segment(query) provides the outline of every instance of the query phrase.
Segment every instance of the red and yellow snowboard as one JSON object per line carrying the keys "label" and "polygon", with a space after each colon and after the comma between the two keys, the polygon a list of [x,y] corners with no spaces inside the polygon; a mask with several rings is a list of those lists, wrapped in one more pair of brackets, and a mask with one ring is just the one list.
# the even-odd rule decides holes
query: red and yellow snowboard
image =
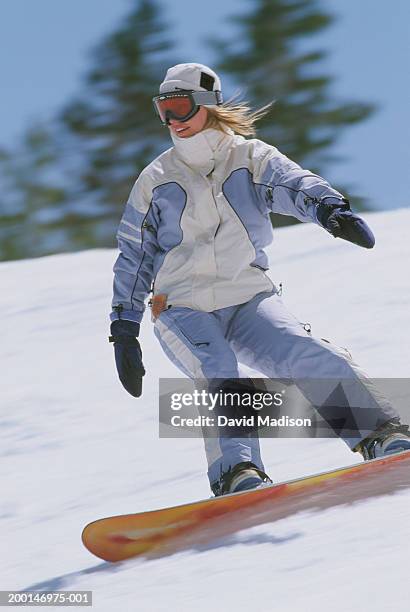
{"label": "red and yellow snowboard", "polygon": [[389,494],[397,490],[410,486],[410,450],[399,454],[274,485],[270,485],[263,488],[152,511],[104,518],[88,524],[83,530],[82,539],[87,549],[95,555],[107,561],[116,562],[135,557],[153,558],[168,555],[181,550],[200,547],[249,527],[278,520],[301,511],[322,509],[342,504],[351,504],[361,499]]}

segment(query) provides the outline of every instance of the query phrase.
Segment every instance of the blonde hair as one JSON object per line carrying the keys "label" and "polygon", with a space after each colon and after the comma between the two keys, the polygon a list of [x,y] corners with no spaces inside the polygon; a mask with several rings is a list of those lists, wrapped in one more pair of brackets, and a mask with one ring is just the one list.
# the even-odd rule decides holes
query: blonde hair
{"label": "blonde hair", "polygon": [[254,111],[246,101],[239,102],[235,101],[237,97],[236,95],[220,106],[216,106],[206,107],[208,112],[208,118],[204,128],[213,128],[226,133],[228,128],[231,128],[234,132],[243,136],[256,136],[256,122],[268,114],[274,102],[271,102],[260,108]]}

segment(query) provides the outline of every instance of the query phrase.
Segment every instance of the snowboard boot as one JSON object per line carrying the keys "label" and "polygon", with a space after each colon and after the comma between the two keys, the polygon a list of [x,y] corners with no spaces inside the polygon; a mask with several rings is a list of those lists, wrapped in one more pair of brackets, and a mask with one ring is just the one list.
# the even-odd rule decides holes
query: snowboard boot
{"label": "snowboard boot", "polygon": [[401,452],[410,450],[410,435],[409,426],[396,421],[389,421],[380,428],[359,443],[354,450],[361,453],[365,460],[369,460]]}
{"label": "snowboard boot", "polygon": [[223,474],[222,475],[220,481],[215,484],[212,489],[216,497],[217,496],[251,490],[273,482],[268,475],[251,462],[241,462]]}

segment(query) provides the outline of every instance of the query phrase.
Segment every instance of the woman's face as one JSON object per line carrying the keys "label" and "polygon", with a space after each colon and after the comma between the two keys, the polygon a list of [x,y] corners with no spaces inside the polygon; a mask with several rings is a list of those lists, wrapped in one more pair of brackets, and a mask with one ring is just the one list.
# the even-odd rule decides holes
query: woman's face
{"label": "woman's face", "polygon": [[198,112],[190,119],[184,122],[180,122],[175,119],[170,119],[168,127],[175,134],[180,138],[188,138],[200,132],[204,128],[207,121],[208,114],[206,107],[200,106]]}

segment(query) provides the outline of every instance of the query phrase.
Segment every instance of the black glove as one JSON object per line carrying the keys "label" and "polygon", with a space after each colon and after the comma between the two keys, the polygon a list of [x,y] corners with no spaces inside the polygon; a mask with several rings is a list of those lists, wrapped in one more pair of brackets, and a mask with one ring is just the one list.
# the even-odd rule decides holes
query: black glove
{"label": "black glove", "polygon": [[135,322],[121,319],[111,322],[111,334],[109,341],[114,343],[115,359],[116,365],[120,380],[124,388],[134,397],[139,397],[142,392],[142,378],[145,374],[145,370],[142,361],[142,351],[137,336],[139,335],[140,325]]}
{"label": "black glove", "polygon": [[375,243],[375,238],[370,228],[367,223],[352,211],[351,212],[349,201],[344,198],[337,203],[329,198],[324,198],[317,206],[317,218],[321,225],[331,233],[334,237],[338,237],[346,240],[365,248],[372,248]]}

